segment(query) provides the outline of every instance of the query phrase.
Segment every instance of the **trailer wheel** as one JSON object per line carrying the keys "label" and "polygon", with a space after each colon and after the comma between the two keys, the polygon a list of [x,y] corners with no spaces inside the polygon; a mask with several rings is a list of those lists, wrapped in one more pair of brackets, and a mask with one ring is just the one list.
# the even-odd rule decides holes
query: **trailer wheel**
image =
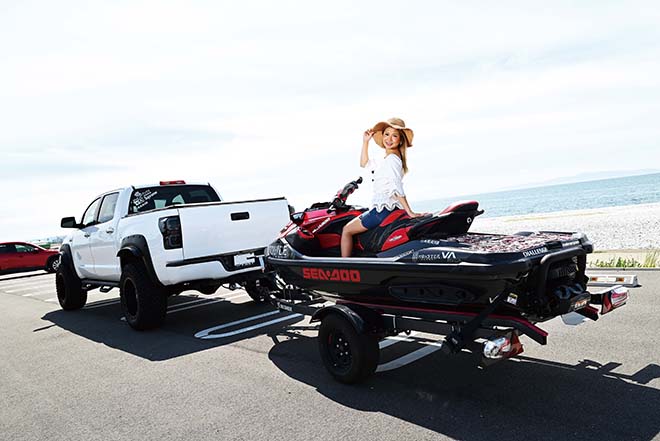
{"label": "trailer wheel", "polygon": [[270,296],[270,288],[261,280],[249,281],[245,286],[245,290],[255,303],[263,303],[268,301]]}
{"label": "trailer wheel", "polygon": [[318,337],[320,354],[326,368],[334,378],[343,383],[349,384],[360,382],[374,373],[378,363],[379,354],[378,337],[370,335],[359,334],[353,326],[345,319],[337,314],[329,314],[322,320]]}
{"label": "trailer wheel", "polygon": [[71,266],[68,261],[62,261],[58,268],[56,275],[56,292],[59,303],[63,310],[76,310],[85,306],[87,299],[87,291],[83,289],[81,281]]}
{"label": "trailer wheel", "polygon": [[164,322],[167,308],[167,296],[165,292],[152,281],[148,274],[144,265],[141,262],[135,261],[126,264],[122,269],[122,273],[120,283],[120,291],[121,307],[127,322],[130,326],[137,330],[143,330],[152,329],[160,326]]}

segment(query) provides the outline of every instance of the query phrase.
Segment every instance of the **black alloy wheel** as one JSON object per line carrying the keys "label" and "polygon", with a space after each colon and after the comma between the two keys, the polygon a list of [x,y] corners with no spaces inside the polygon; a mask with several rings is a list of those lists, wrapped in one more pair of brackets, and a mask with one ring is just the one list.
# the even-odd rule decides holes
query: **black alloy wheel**
{"label": "black alloy wheel", "polygon": [[368,334],[359,334],[353,325],[345,318],[335,313],[331,313],[322,319],[318,337],[320,355],[326,368],[334,378],[343,383],[350,384],[359,382],[364,380],[375,372],[378,362],[379,355],[378,336]]}

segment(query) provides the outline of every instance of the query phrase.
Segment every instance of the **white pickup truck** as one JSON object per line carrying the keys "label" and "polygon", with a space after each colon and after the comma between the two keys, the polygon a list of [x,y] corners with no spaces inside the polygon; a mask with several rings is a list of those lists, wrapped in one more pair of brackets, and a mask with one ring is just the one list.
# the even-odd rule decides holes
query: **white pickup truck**
{"label": "white pickup truck", "polygon": [[220,285],[242,286],[255,301],[264,301],[270,288],[262,272],[264,249],[289,220],[289,207],[285,197],[225,203],[209,184],[187,184],[182,181],[170,181],[148,186],[133,186],[107,192],[95,198],[85,211],[79,224],[74,217],[62,218],[61,227],[74,229],[73,233],[65,239],[60,250],[61,264],[56,275],[56,288],[59,302],[64,311],[82,308],[87,303],[87,290],[99,288],[104,292],[119,286],[122,310],[128,323],[134,328],[140,330],[158,327],[165,319],[168,296],[192,289],[208,294],[215,292]]}

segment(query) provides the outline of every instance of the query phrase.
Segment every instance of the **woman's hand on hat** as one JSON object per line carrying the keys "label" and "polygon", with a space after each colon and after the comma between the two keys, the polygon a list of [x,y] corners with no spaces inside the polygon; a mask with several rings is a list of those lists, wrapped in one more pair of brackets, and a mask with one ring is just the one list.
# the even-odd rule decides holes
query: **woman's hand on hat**
{"label": "woman's hand on hat", "polygon": [[373,130],[369,129],[365,131],[363,135],[363,142],[368,142],[373,136],[375,132]]}

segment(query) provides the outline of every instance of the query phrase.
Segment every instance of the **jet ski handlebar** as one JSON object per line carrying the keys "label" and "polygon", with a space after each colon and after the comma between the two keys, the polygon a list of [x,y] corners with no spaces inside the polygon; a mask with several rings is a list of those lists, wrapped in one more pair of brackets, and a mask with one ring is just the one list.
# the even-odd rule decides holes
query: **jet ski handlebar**
{"label": "jet ski handlebar", "polygon": [[362,177],[358,177],[358,179],[352,181],[345,185],[342,189],[338,191],[330,206],[327,211],[330,211],[336,209],[346,208],[346,200],[353,192],[359,188],[359,186],[363,181]]}

